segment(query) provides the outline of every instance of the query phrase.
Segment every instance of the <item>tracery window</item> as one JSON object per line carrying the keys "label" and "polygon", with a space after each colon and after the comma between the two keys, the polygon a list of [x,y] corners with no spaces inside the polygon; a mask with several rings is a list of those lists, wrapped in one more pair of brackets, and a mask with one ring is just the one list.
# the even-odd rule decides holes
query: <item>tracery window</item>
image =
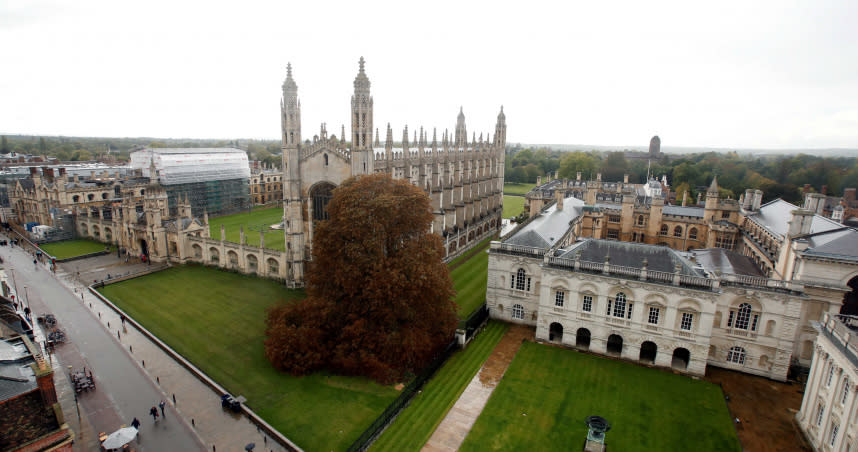
{"label": "tracery window", "polygon": [[696,228],[691,228],[689,231],[689,239],[696,240],[698,232]]}
{"label": "tracery window", "polygon": [[681,237],[682,235],[682,227],[680,226],[676,226],[674,229],[674,234],[673,232],[674,237]]}

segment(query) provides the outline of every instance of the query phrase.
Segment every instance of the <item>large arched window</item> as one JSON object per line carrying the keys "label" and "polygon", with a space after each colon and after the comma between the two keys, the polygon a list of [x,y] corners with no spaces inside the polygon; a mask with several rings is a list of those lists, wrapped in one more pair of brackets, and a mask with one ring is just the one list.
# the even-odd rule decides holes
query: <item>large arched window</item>
{"label": "large arched window", "polygon": [[525,291],[530,291],[531,283],[531,277],[528,276],[523,268],[519,268],[515,274],[511,275],[511,288],[516,290]]}
{"label": "large arched window", "polygon": [[697,228],[691,228],[689,231],[688,237],[689,239],[696,240],[697,238],[698,232]]}
{"label": "large arched window", "polygon": [[727,361],[738,364],[744,364],[745,360],[746,353],[744,349],[740,347],[731,347],[728,353]]}
{"label": "large arched window", "polygon": [[674,237],[681,237],[682,235],[682,227],[680,226],[676,226],[673,233]]}
{"label": "large arched window", "polygon": [[759,319],[759,313],[753,313],[751,305],[748,303],[743,303],[739,305],[738,309],[731,310],[728,319],[728,327],[753,331],[757,330]]}
{"label": "large arched window", "polygon": [[660,235],[668,235],[668,226],[666,225],[662,225],[660,229]]}
{"label": "large arched window", "polygon": [[609,299],[608,300],[607,310],[606,315],[622,318],[631,318],[632,308],[632,303],[628,301],[625,294],[619,291],[613,300]]}
{"label": "large arched window", "polygon": [[327,206],[332,196],[332,192],[335,187],[329,183],[322,183],[313,187],[310,194],[313,204],[312,206],[313,210],[313,220],[326,220],[330,218],[327,211]]}
{"label": "large arched window", "polygon": [[524,318],[524,309],[522,305],[518,304],[514,304],[512,308],[512,318],[515,319],[523,320]]}

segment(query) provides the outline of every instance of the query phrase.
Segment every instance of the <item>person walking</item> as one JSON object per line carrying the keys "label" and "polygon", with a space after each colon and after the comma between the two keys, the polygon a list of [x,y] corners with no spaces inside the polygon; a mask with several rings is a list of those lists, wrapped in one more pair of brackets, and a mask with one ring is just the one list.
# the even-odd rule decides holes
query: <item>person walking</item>
{"label": "person walking", "polygon": [[159,404],[160,411],[163,418],[166,418],[165,411],[166,402],[162,399]]}
{"label": "person walking", "polygon": [[153,418],[153,422],[157,422],[158,418],[158,409],[154,406],[152,406],[149,412],[150,414]]}
{"label": "person walking", "polygon": [[139,430],[140,422],[135,416],[132,422],[131,421],[131,426]]}

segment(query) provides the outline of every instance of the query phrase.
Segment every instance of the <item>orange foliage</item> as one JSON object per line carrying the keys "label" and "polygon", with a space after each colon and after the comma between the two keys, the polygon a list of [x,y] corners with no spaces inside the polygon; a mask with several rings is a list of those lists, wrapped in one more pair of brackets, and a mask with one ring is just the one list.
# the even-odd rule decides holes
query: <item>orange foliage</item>
{"label": "orange foliage", "polygon": [[452,340],[457,323],[453,286],[447,267],[442,261],[444,253],[440,237],[429,231],[433,217],[430,200],[425,192],[403,180],[394,180],[384,173],[348,179],[335,191],[327,208],[330,219],[317,223],[313,245],[313,261],[308,266],[306,274],[308,299],[276,307],[269,312],[265,354],[276,368],[295,374],[305,374],[322,368],[349,375],[364,375],[385,383],[395,381],[421,369],[438,352]]}

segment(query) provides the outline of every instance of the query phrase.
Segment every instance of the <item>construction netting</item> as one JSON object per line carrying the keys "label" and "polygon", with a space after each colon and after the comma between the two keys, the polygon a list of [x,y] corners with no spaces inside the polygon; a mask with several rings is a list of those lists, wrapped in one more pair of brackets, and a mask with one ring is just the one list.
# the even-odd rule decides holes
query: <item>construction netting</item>
{"label": "construction netting", "polygon": [[246,152],[239,149],[229,148],[155,148],[133,152],[130,156],[132,169],[141,169],[144,177],[150,177],[150,167],[153,162],[158,174],[159,181],[163,186],[236,179],[247,179],[251,176]]}

